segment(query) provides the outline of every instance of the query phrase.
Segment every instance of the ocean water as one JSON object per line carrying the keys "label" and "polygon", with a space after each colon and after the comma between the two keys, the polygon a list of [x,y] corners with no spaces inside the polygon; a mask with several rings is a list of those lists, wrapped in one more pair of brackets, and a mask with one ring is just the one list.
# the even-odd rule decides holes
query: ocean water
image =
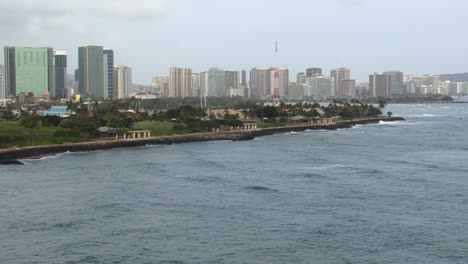
{"label": "ocean water", "polygon": [[468,263],[468,104],[417,104],[411,105],[390,105],[387,110],[407,118],[406,122],[382,123],[335,131],[320,131],[285,134],[263,137],[247,142],[223,141],[100,151],[92,153],[67,153],[39,160],[25,160],[26,166],[0,166],[0,263],[290,263]]}

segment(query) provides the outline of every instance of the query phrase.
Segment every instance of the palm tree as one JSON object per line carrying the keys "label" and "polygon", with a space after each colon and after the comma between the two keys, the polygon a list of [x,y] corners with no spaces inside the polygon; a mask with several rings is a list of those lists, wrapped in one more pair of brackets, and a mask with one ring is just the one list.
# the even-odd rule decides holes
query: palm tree
{"label": "palm tree", "polygon": [[388,105],[386,101],[384,100],[379,100],[378,105],[379,103],[379,108],[382,109],[386,107]]}

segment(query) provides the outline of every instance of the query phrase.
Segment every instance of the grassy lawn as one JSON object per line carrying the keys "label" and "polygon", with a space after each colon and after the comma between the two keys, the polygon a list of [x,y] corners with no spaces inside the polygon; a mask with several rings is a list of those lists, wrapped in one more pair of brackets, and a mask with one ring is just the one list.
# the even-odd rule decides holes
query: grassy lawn
{"label": "grassy lawn", "polygon": [[160,122],[154,121],[145,121],[135,124],[134,127],[136,129],[143,129],[151,131],[151,136],[163,136],[172,135],[189,134],[193,133],[206,132],[206,128],[200,127],[198,123],[192,124],[179,123],[175,123],[167,121]]}
{"label": "grassy lawn", "polygon": [[[0,148],[5,148],[13,146],[21,147],[35,145],[45,145],[61,143],[66,142],[76,142],[80,139],[73,137],[67,136],[66,133],[68,130],[58,127],[40,127],[32,131],[33,138],[28,130],[20,126],[19,126],[18,122],[12,121],[6,122],[0,122]],[[54,134],[58,131],[62,131],[65,135],[54,137]]]}
{"label": "grassy lawn", "polygon": [[175,134],[174,129],[174,123],[170,122],[161,122],[147,121],[143,121],[145,122],[140,122],[134,125],[135,128],[140,129],[150,130],[151,132],[151,136],[162,136]]}

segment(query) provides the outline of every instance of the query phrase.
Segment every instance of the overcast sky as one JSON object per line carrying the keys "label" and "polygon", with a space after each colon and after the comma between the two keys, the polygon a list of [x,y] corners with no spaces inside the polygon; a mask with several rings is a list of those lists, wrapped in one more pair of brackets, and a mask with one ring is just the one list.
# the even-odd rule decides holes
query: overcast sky
{"label": "overcast sky", "polygon": [[[15,0],[0,0],[0,45],[29,46],[50,46],[58,50],[67,50],[69,57],[69,70],[71,74],[77,66],[77,47],[81,45],[101,45],[115,50],[116,63],[133,67],[134,83],[148,84],[154,74],[166,74],[170,66],[190,67],[196,72],[215,66],[231,70],[251,69],[256,66],[282,66],[291,69],[291,78],[308,67],[322,67],[326,73],[332,68],[349,66],[353,78],[366,81],[369,74],[376,71],[397,70],[429,74],[463,72],[468,71],[467,61],[468,57],[468,0],[395,0],[391,1],[367,0],[238,0],[231,1],[215,0]],[[275,40],[279,41],[279,55],[274,54]],[[0,58],[3,63],[3,51]]]}

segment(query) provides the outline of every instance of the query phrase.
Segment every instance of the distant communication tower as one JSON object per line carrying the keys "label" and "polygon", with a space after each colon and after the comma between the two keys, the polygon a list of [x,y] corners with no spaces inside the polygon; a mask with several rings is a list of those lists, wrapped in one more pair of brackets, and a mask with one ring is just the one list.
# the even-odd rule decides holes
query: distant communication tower
{"label": "distant communication tower", "polygon": [[[280,88],[279,67],[278,63],[275,64],[277,64],[275,68],[273,70],[273,84],[272,82],[273,88],[273,92],[272,97],[275,99],[277,99],[281,97],[280,92]],[[278,61],[278,53],[279,51],[278,46],[278,42],[276,39],[275,46],[275,52],[277,59],[277,63]]]}

